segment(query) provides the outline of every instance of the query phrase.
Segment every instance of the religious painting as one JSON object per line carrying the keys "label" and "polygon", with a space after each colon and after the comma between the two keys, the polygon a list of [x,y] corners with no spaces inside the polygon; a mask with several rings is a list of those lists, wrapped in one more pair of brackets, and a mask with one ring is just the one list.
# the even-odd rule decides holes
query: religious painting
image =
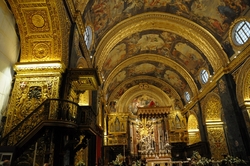
{"label": "religious painting", "polygon": [[0,160],[1,164],[3,161],[7,161],[7,160],[11,162],[12,158],[13,153],[12,155],[12,153],[0,153]]}
{"label": "religious painting", "polygon": [[172,54],[173,58],[177,58],[180,63],[184,65],[184,67],[185,67],[190,71],[192,75],[196,75],[199,70],[201,67],[205,67],[205,62],[201,56],[199,52],[198,52],[186,43],[182,43],[180,42],[175,45],[173,51],[172,49]]}
{"label": "religious painting", "polygon": [[146,95],[141,95],[139,96],[138,96],[132,100],[128,107],[129,112],[133,113],[131,114],[136,114],[138,109],[138,107],[146,107],[155,106],[159,106],[158,101],[154,98],[150,96]]}
{"label": "religious painting", "polygon": [[[208,68],[206,61],[207,61],[206,57],[200,53],[199,49],[194,46],[188,41],[179,36],[169,32],[161,31],[153,31],[147,30],[149,31],[145,31],[131,35],[115,46],[108,55],[104,63],[103,67],[103,71],[102,76],[107,77],[110,72],[123,61],[133,56],[139,55],[144,53],[148,53],[160,55],[165,56],[179,62],[185,68],[191,72],[190,74],[194,77],[198,75],[198,71],[200,67]],[[173,41],[178,40],[178,43]],[[147,68],[148,66],[143,65]]]}
{"label": "religious painting", "polygon": [[169,116],[168,115],[169,119],[169,124],[171,132],[172,131],[182,129],[187,130],[187,123],[185,117],[180,113],[175,112],[171,112]]}
{"label": "religious painting", "polygon": [[133,76],[133,77],[138,76],[151,76],[156,77],[165,81],[175,88],[178,89],[180,94],[183,91],[188,87],[187,83],[183,77],[177,74],[177,72],[161,63],[157,62],[147,61],[143,61],[141,62],[135,63],[130,65],[125,68],[114,77],[113,82],[109,85],[108,90],[108,91],[112,92],[121,82]]}
{"label": "religious painting", "polygon": [[111,113],[117,112],[116,111],[116,101],[111,101],[109,104],[109,108]]}
{"label": "religious painting", "polygon": [[164,0],[150,1],[146,0],[128,1],[102,1],[96,0],[87,12],[90,12],[92,22],[94,25],[94,30],[96,31],[97,38],[102,38],[98,35],[115,25],[120,21],[127,18],[146,12],[160,11],[172,14],[175,14],[185,18],[190,19],[200,25],[204,27],[214,35],[218,38],[219,41],[222,40],[222,36],[227,32],[231,23],[246,10],[250,3],[249,1],[241,0],[237,0],[233,1],[225,0],[202,1],[198,0],[188,1],[183,0],[177,1]]}
{"label": "religious painting", "polygon": [[[154,79],[150,77],[144,78],[139,77],[135,77],[135,78],[132,82],[131,80],[127,82],[123,82],[123,85],[118,88],[117,88],[112,91],[112,94],[108,93],[110,95],[106,96],[109,98],[110,96],[110,100],[114,101],[118,101],[123,94],[132,87],[134,86],[138,86],[138,84],[146,83],[152,85],[156,87],[159,87],[162,91],[166,93],[169,98],[171,98],[175,99],[173,102],[175,106],[174,108],[179,109],[183,107],[182,101],[179,99],[178,101],[179,96],[175,90],[168,84],[158,80]],[[113,110],[115,109],[110,109]],[[113,105],[112,103],[111,105]]]}
{"label": "religious painting", "polygon": [[108,120],[108,130],[109,134],[116,133],[126,133],[127,127],[127,120],[126,118],[115,115],[109,115]]}

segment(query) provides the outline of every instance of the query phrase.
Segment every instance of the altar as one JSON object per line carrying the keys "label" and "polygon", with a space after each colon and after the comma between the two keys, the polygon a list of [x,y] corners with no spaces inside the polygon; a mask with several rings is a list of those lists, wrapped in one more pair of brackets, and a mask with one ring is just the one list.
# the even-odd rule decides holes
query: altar
{"label": "altar", "polygon": [[171,162],[171,150],[172,146],[169,143],[169,137],[168,130],[169,130],[167,122],[167,116],[171,107],[144,107],[142,108],[138,108],[137,117],[137,121],[132,122],[130,127],[131,129],[131,154],[134,154],[145,160],[148,166],[155,166],[155,164],[160,164],[161,166],[165,166],[165,163]]}
{"label": "altar", "polygon": [[183,164],[188,165],[186,164],[190,165],[190,161],[171,161],[171,159],[169,158],[161,158],[159,159],[150,159],[146,160],[147,162],[147,166],[156,166],[154,165],[158,164],[158,166],[174,166],[172,165],[179,166],[183,166]]}
{"label": "altar", "polygon": [[171,158],[164,158],[152,159],[148,158],[150,159],[146,159],[147,165],[148,166],[155,166],[156,164],[160,164],[160,166],[166,166],[166,163],[168,163],[167,166],[173,165],[171,163]]}

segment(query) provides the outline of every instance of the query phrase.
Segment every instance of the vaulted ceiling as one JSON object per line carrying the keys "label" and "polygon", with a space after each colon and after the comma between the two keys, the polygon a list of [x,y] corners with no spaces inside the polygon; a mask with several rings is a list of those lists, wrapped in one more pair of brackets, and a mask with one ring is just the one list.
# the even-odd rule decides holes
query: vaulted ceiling
{"label": "vaulted ceiling", "polygon": [[[184,93],[188,92],[192,99],[198,98],[200,93],[209,83],[203,84],[200,78],[200,73],[203,68],[208,71],[210,79],[221,70],[227,66],[230,61],[227,54],[223,49],[223,43],[233,21],[242,14],[249,5],[243,1],[234,2],[217,0],[218,1],[212,1],[180,0],[176,1],[162,0],[156,0],[148,1],[140,0],[138,1],[96,1],[92,4],[87,5],[85,12],[85,18],[86,22],[91,22],[89,25],[93,27],[95,34],[94,38],[96,51],[94,55],[94,64],[99,69],[103,82],[103,90],[106,95],[107,100],[121,103],[120,99],[125,97],[131,101],[141,95],[146,94],[156,100],[153,94],[161,98],[166,94],[174,103],[175,108],[183,108],[188,102],[185,98]],[[157,91],[152,87],[158,87],[161,91]],[[165,104],[170,103],[165,99]]]}
{"label": "vaulted ceiling", "polygon": [[[78,25],[80,35],[84,36],[87,25],[92,29],[90,45],[85,52],[79,59],[84,59],[89,67],[97,68],[101,82],[101,88],[107,103],[128,104],[136,99],[141,98],[146,101],[153,101],[160,106],[172,105],[177,109],[183,109],[193,101],[198,100],[202,95],[203,91],[210,86],[212,81],[220,76],[223,71],[225,71],[230,63],[230,56],[227,49],[225,51],[225,43],[229,42],[228,36],[230,32],[230,27],[234,20],[243,15],[249,8],[249,1],[239,0],[232,1],[228,0],[215,0],[211,1],[199,0],[97,0],[90,1],[82,0],[75,0],[72,2],[68,0],[64,2],[40,0],[31,3],[29,0],[9,0],[9,3],[16,16],[22,43],[32,40],[39,42],[28,35],[33,31],[41,29],[44,33],[47,27],[53,41],[56,37],[57,43],[53,42],[54,49],[52,53],[56,57],[61,54],[61,58],[50,58],[56,60],[68,61],[63,52],[68,45],[64,40],[65,39],[64,32],[68,35],[68,27],[70,20],[65,17],[66,10]],[[207,70],[209,75],[209,83],[202,83],[200,77],[200,73],[202,69]],[[184,95],[185,91],[190,94],[191,100],[187,101]],[[26,57],[30,55],[29,51],[23,47],[23,52]],[[33,24],[33,28],[28,26],[29,18]],[[47,47],[50,40],[46,41],[46,45],[40,48]],[[56,29],[65,29],[60,31],[61,35]],[[128,108],[120,107],[121,111]],[[37,32],[32,35],[36,36],[39,31]],[[20,60],[26,61],[24,57]],[[24,17],[25,21],[21,21]]]}

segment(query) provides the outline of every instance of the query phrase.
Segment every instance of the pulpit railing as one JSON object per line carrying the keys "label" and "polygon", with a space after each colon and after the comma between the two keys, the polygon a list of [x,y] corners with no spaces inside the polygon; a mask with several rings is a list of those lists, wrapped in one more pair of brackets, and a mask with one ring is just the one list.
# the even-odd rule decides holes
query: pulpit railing
{"label": "pulpit railing", "polygon": [[[93,111],[89,108],[90,109],[85,109],[74,102],[60,99],[47,99],[39,106],[15,126],[5,135],[0,139],[0,142],[1,146],[14,146],[21,141],[27,137],[31,132],[37,130],[35,129],[43,123],[48,122],[63,122],[67,122],[67,125],[71,124],[77,126],[78,124],[81,125],[87,124],[87,119],[92,125],[93,121],[94,120],[88,120],[90,119],[86,116],[94,117],[94,115]],[[93,119],[95,118],[90,118]]]}

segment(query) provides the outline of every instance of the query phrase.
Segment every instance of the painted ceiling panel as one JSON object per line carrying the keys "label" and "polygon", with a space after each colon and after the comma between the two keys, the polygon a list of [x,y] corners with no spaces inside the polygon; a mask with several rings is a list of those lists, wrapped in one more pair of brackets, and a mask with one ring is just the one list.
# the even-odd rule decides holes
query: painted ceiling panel
{"label": "painted ceiling panel", "polygon": [[[191,98],[197,99],[204,96],[199,96],[206,85],[201,83],[200,78],[200,72],[203,68],[207,70],[207,77],[211,77],[218,72],[217,78],[226,71],[231,60],[230,57],[224,49],[223,45],[228,39],[231,23],[237,18],[244,15],[249,8],[250,0],[187,0],[99,0],[87,1],[83,0],[65,1],[69,7],[69,11],[64,8],[60,8],[64,3],[55,0],[53,1],[41,1],[38,3],[29,1],[28,5],[21,2],[10,1],[12,7],[15,15],[17,16],[21,39],[23,41],[29,41],[22,46],[23,58],[28,55],[33,59],[32,47],[36,48],[36,44],[40,44],[41,49],[45,45],[51,45],[51,56],[54,51],[53,57],[62,56],[66,66],[68,65],[67,60],[63,57],[68,55],[64,49],[68,48],[70,32],[69,28],[71,23],[75,25],[74,48],[75,59],[71,58],[78,67],[91,67],[96,68],[101,79],[101,90],[105,97],[107,103],[122,100],[124,99],[124,103],[131,103],[132,100],[141,96],[149,96],[153,99],[160,100],[164,94],[167,105],[171,102],[176,107],[181,108],[188,103],[185,99],[184,92],[188,92]],[[140,87],[141,84],[146,85],[151,88],[146,90]],[[60,20],[67,18],[64,24],[59,24]],[[46,59],[43,57],[37,57],[37,60]],[[130,98],[130,101],[126,101],[126,97]],[[36,28],[38,33],[34,33]],[[131,97],[135,91],[135,96]],[[68,14],[69,17],[64,17]]]}
{"label": "painted ceiling panel", "polygon": [[236,1],[222,0],[215,0],[211,1],[205,0],[180,0],[176,1],[170,0],[147,0],[127,1],[123,0],[119,1],[102,1],[96,0],[91,8],[91,15],[94,27],[98,41],[105,32],[120,21],[138,14],[146,12],[159,11],[177,15],[191,20],[202,26],[209,31],[219,40],[221,40],[223,35],[226,33],[229,28],[231,22],[243,12],[249,5],[250,1],[240,0]]}
{"label": "painted ceiling panel", "polygon": [[108,92],[111,92],[125,80],[127,80],[131,78],[129,77],[142,76],[149,76],[166,81],[169,84],[175,88],[181,95],[183,91],[185,91],[190,90],[185,79],[180,75],[176,71],[162,63],[151,61],[140,61],[127,66],[122,70],[114,77],[112,82],[108,87]]}
{"label": "painted ceiling panel", "polygon": [[[109,96],[110,94],[109,101],[118,101],[121,97],[127,91],[131,88],[140,85],[152,85],[159,88],[170,98],[175,100],[175,107],[178,108],[182,108],[183,106],[181,99],[179,95],[173,87],[164,81],[159,79],[155,79],[155,77],[149,76],[137,76],[130,79],[131,80],[126,80],[118,87],[111,92],[113,93],[108,93]],[[145,88],[140,86],[141,88],[137,90],[139,90]]]}
{"label": "painted ceiling panel", "polygon": [[[200,68],[204,68],[208,69],[208,66],[206,57],[202,55],[198,49],[190,42],[186,40],[179,36],[172,33],[160,31],[154,31],[145,31],[131,35],[132,36],[128,37],[115,46],[108,56],[103,66],[103,76],[106,78],[111,71],[121,62],[126,59],[132,56],[135,56],[142,53],[151,53],[160,55],[168,57],[175,60],[188,70],[193,77],[198,75],[197,71],[198,72]],[[166,64],[167,66],[167,61]]]}

